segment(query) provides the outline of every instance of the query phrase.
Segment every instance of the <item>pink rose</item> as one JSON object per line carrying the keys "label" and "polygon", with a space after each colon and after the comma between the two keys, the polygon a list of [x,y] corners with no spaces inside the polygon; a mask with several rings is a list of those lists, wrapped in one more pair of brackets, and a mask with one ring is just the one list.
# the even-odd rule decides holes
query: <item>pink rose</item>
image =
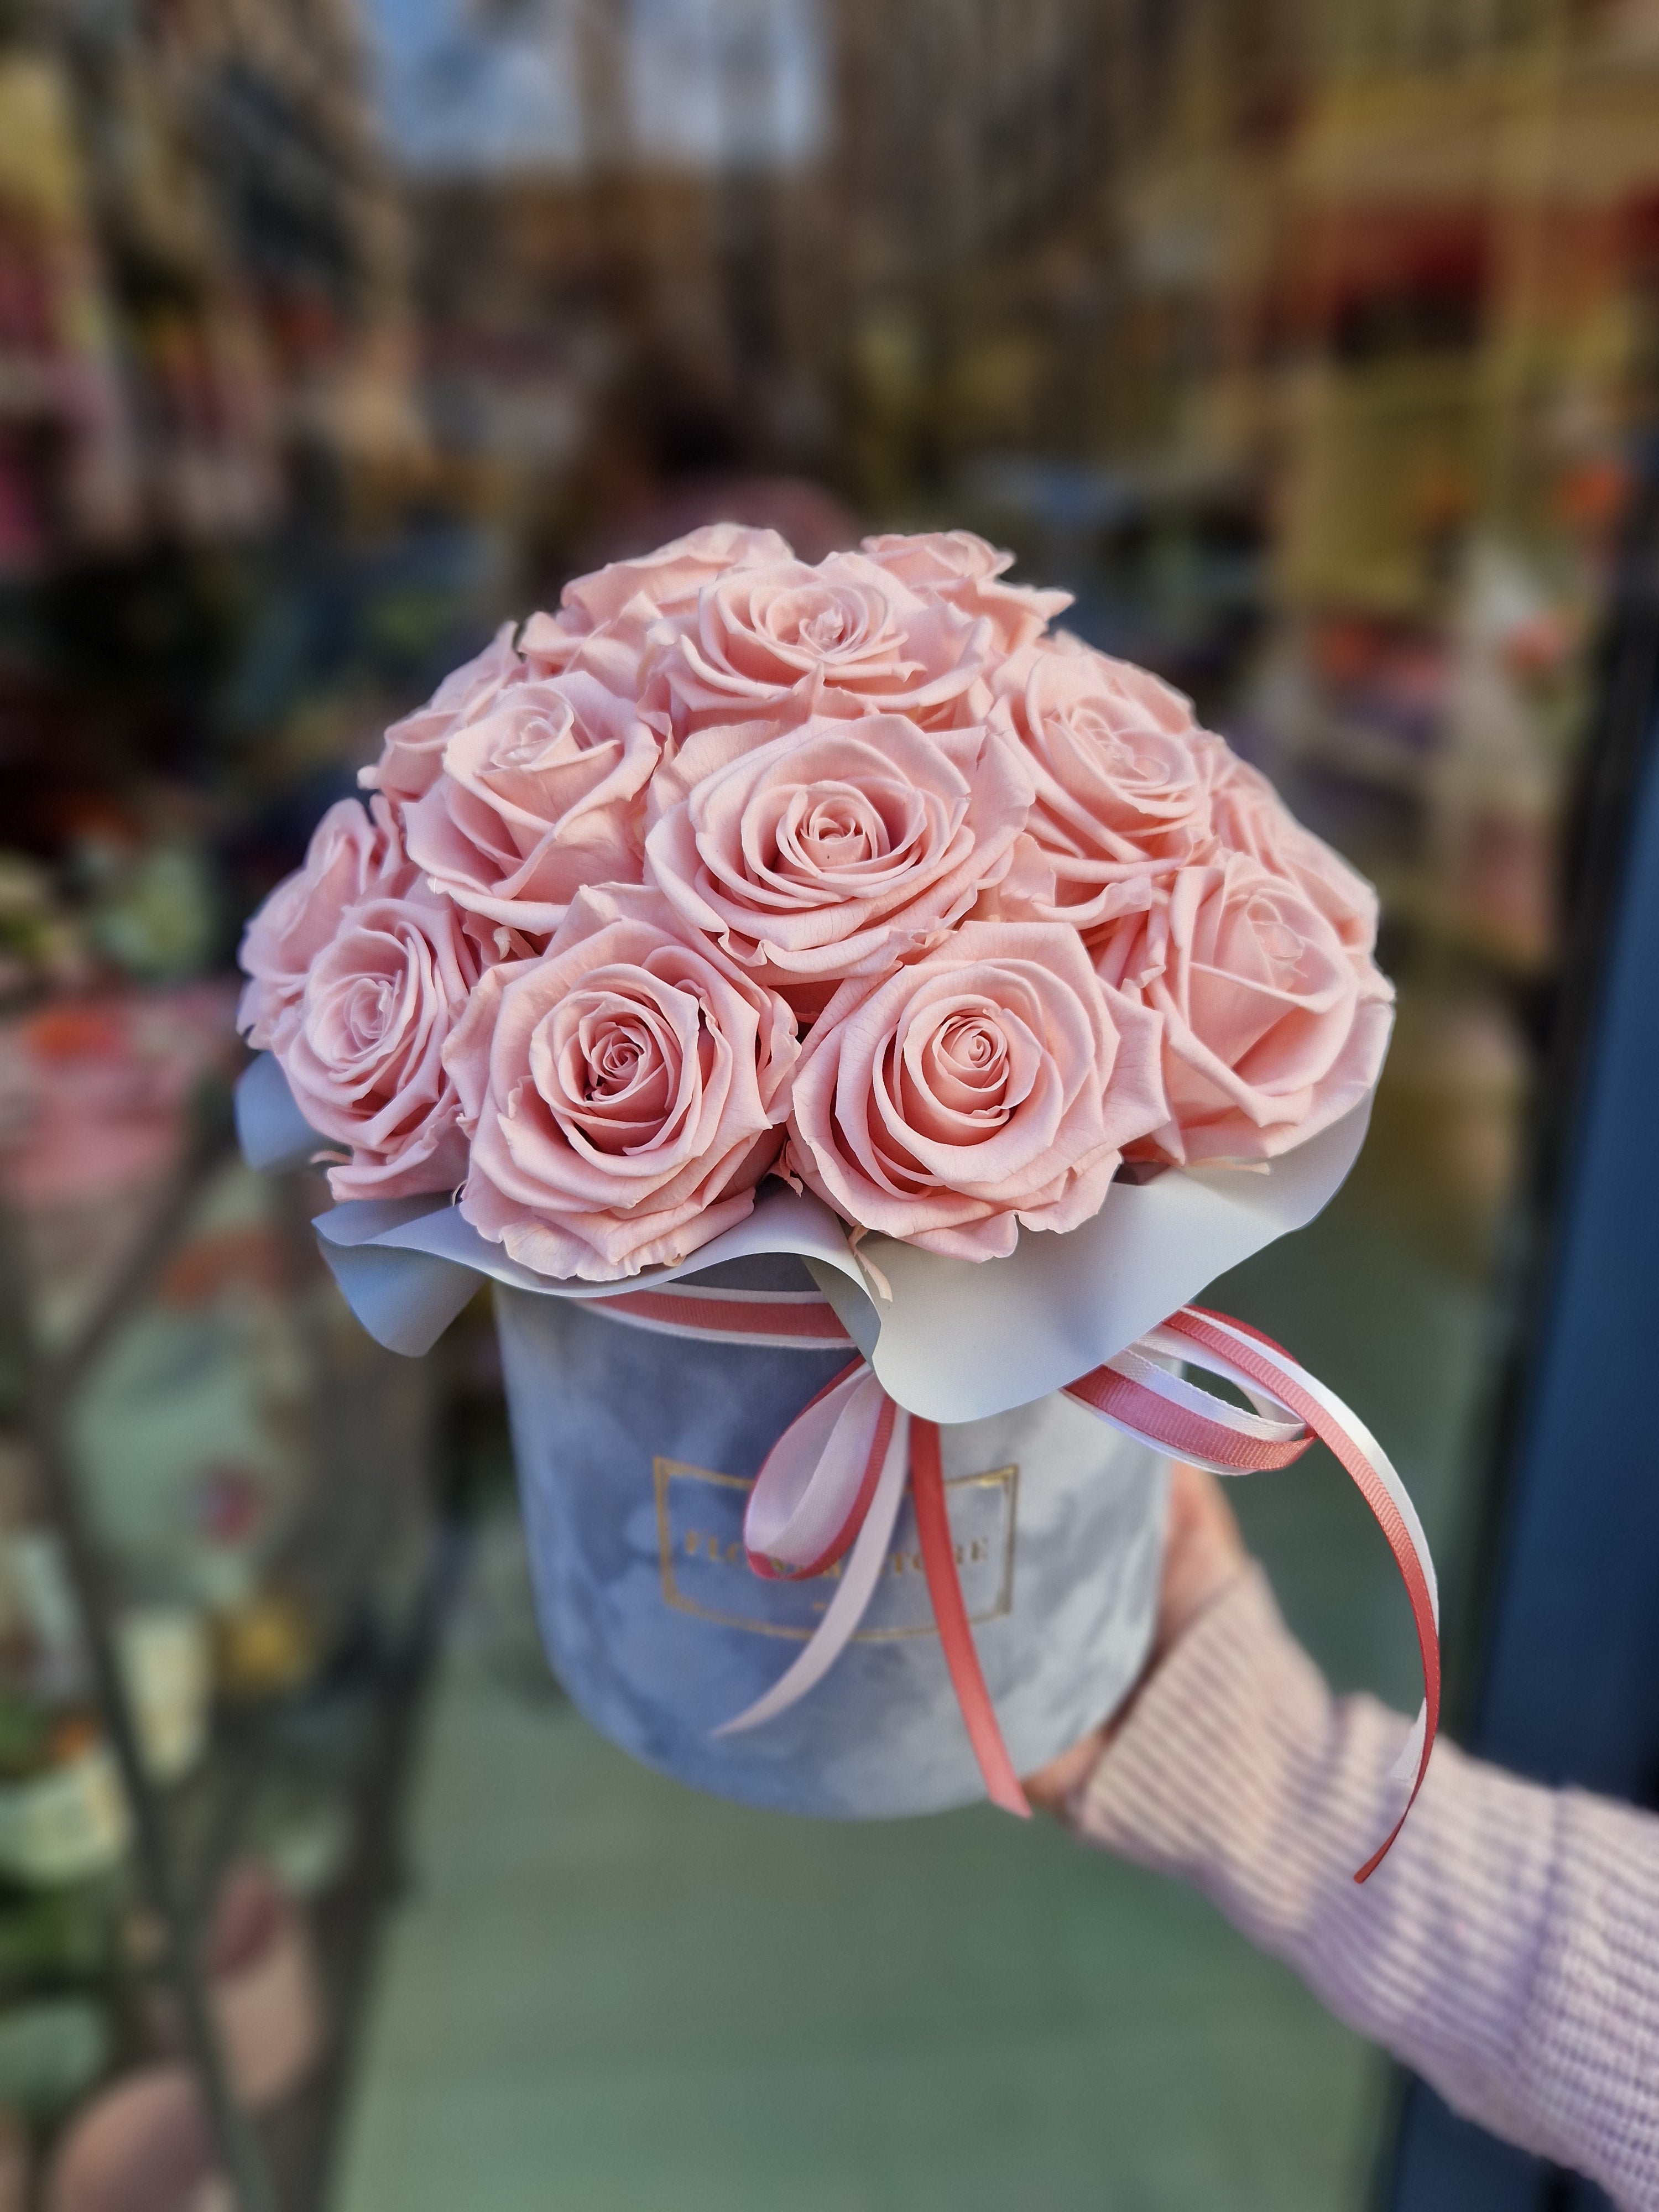
{"label": "pink rose", "polygon": [[777,1097],[797,1050],[788,1008],[703,949],[686,944],[668,904],[649,890],[583,892],[544,957],[494,969],[483,980],[447,1053],[472,1135],[471,1170],[460,1204],[465,1217],[520,1263],[554,1278],[608,1281],[684,1258],[750,1212],[755,1186],[774,1163],[782,1141]]}
{"label": "pink rose", "polygon": [[237,1024],[256,1048],[270,1048],[282,1019],[301,998],[311,962],[334,936],[344,909],[370,895],[399,896],[415,883],[416,873],[405,857],[395,817],[385,799],[376,795],[367,809],[355,798],[338,801],[324,814],[313,834],[303,865],[274,889],[247,924],[238,957],[249,979],[238,1009]]}
{"label": "pink rose", "polygon": [[502,623],[488,647],[442,680],[428,703],[387,728],[380,762],[358,772],[362,787],[381,790],[400,801],[416,800],[429,788],[440,772],[445,746],[454,732],[490,709],[504,690],[523,680],[527,670],[513,644],[514,623]]}
{"label": "pink rose", "polygon": [[405,835],[410,856],[461,907],[503,927],[540,937],[557,927],[576,891],[589,881],[638,881],[643,860],[643,793],[658,756],[658,743],[633,708],[589,675],[572,671],[561,678],[514,686],[493,712],[455,733],[446,750],[443,775],[410,811]]}
{"label": "pink rose", "polygon": [[1088,933],[1125,911],[1144,910],[1152,901],[1153,883],[1194,855],[1209,833],[1210,805],[1206,765],[1194,742],[1199,734],[1185,701],[1147,672],[1073,642],[1045,641],[999,671],[992,723],[1021,744],[1036,776],[1036,799],[1003,911],[1041,921],[1063,919]]}
{"label": "pink rose", "polygon": [[1048,622],[1073,602],[1069,592],[1037,590],[999,581],[1015,557],[968,531],[908,534],[867,536],[860,544],[863,553],[921,596],[945,600],[970,617],[990,620],[995,649],[1006,654],[1030,645],[1044,631]]}
{"label": "pink rose", "polygon": [[442,1066],[442,1049],[478,978],[477,956],[450,902],[418,888],[402,896],[371,896],[347,910],[331,942],[313,960],[302,998],[278,1031],[274,1046],[300,1109],[313,1129],[351,1149],[349,1164],[331,1168],[329,1182],[336,1200],[398,1197],[455,1188],[465,1173],[467,1151],[454,1085]]}
{"label": "pink rose", "polygon": [[1030,783],[1014,749],[981,727],[930,734],[896,714],[821,720],[755,747],[745,743],[749,726],[705,732],[690,741],[663,779],[670,789],[689,784],[688,794],[658,821],[647,839],[647,868],[685,923],[772,988],[814,988],[820,1003],[834,981],[888,969],[939,939],[1003,872],[1030,804]]}
{"label": "pink rose", "polygon": [[974,622],[942,601],[924,599],[872,561],[860,554],[840,553],[812,567],[792,561],[732,571],[704,586],[692,616],[657,626],[652,637],[673,704],[675,733],[755,714],[787,720],[792,702],[805,713],[902,713],[927,726],[977,719],[964,710],[964,698],[981,672],[990,646],[990,624]]}
{"label": "pink rose", "polygon": [[648,554],[619,561],[565,584],[560,599],[568,626],[590,630],[614,618],[641,594],[662,614],[692,606],[703,586],[731,570],[791,562],[792,548],[776,532],[728,522],[707,525]]}
{"label": "pink rose", "polygon": [[1234,853],[1217,863],[1180,869],[1148,915],[1127,916],[1103,933],[1097,955],[1099,972],[1109,983],[1135,994],[1164,1018],[1164,1073],[1171,1119],[1148,1149],[1179,1162],[1256,1159],[1283,1152],[1337,1120],[1370,1091],[1378,1077],[1390,1030],[1392,988],[1376,969],[1362,976],[1330,922],[1297,884],[1248,855]]}
{"label": "pink rose", "polygon": [[1379,916],[1378,897],[1373,887],[1330,847],[1296,820],[1266,777],[1233,754],[1219,738],[1206,740],[1210,754],[1212,830],[1218,843],[1224,848],[1250,854],[1275,872],[1292,878],[1334,929],[1364,975],[1371,974]]}
{"label": "pink rose", "polygon": [[1158,1065],[1158,1023],[1134,1001],[1099,985],[1080,940],[1068,927],[967,922],[933,955],[884,980],[844,983],[810,1036],[792,1085],[789,1164],[807,1186],[849,1221],[949,1256],[979,1260],[1011,1253],[1019,1227],[1065,1231],[1091,1217],[1103,1202],[1124,1147],[1167,1119]]}
{"label": "pink rose", "polygon": [[793,555],[787,542],[775,532],[728,522],[704,526],[647,555],[615,562],[565,584],[557,616],[538,611],[526,623],[520,645],[533,674],[550,677],[573,666],[587,669],[620,695],[638,694],[641,664],[650,625],[665,617],[690,612],[702,586],[732,569],[791,561]]}

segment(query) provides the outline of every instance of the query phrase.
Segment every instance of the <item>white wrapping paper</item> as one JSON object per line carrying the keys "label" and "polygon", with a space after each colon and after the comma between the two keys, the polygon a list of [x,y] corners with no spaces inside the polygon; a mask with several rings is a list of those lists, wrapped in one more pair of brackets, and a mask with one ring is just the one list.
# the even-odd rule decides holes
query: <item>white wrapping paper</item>
{"label": "white wrapping paper", "polygon": [[[1119,1179],[1097,1217],[1066,1236],[1024,1231],[1008,1258],[975,1262],[947,1259],[884,1238],[865,1239],[862,1267],[835,1215],[815,1199],[777,1185],[763,1191],[750,1217],[680,1264],[606,1285],[553,1281],[518,1265],[469,1225],[453,1206],[428,1198],[340,1204],[317,1219],[325,1255],[360,1322],[387,1347],[414,1355],[428,1349],[475,1290],[478,1275],[540,1296],[592,1300],[666,1284],[739,1258],[785,1252],[802,1258],[890,1395],[913,1413],[946,1424],[987,1418],[1042,1396],[1115,1355],[1253,1252],[1311,1220],[1340,1188],[1364,1140],[1370,1100],[1304,1145],[1262,1166],[1170,1170],[1143,1184]],[[243,1076],[237,1104],[244,1150],[257,1165],[294,1164],[317,1149],[268,1054]]]}

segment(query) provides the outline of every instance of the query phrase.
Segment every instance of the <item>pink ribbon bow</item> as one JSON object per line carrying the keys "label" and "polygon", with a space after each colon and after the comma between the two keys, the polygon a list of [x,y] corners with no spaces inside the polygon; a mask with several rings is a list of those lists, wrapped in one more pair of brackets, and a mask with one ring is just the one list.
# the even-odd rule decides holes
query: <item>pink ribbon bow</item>
{"label": "pink ribbon bow", "polygon": [[[938,1426],[899,1407],[859,1356],[797,1414],[768,1455],[749,1498],[744,1534],[750,1569],[768,1579],[813,1577],[846,1561],[820,1623],[787,1671],[758,1699],[715,1732],[728,1735],[763,1724],[795,1703],[826,1674],[857,1628],[879,1579],[907,1482],[913,1498],[926,1579],[952,1686],[991,1802],[1026,1818],[1030,1814],[983,1678],[961,1589],[946,1513]],[[1220,1314],[1188,1304],[1116,1356],[1066,1386],[1066,1394],[1128,1436],[1224,1476],[1285,1467],[1321,1437],[1351,1476],[1382,1529],[1407,1591],[1422,1662],[1425,1696],[1399,1771],[1413,1776],[1406,1804],[1390,1832],[1353,1879],[1364,1883],[1389,1850],[1423,1784],[1437,1727],[1440,1692],[1437,1589],[1425,1538],[1410,1498],[1385,1452],[1353,1412],[1267,1335]],[[585,1303],[616,1321],[686,1338],[782,1348],[819,1349],[852,1342],[828,1302],[814,1292],[702,1291],[672,1286]],[[1169,1370],[1172,1359],[1230,1381],[1255,1408],[1248,1413]]]}

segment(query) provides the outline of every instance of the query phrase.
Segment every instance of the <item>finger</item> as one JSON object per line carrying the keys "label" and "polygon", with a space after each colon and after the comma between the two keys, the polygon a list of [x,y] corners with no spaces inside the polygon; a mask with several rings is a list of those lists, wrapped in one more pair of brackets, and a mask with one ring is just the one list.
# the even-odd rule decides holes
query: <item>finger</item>
{"label": "finger", "polygon": [[1034,1773],[1022,1778],[1022,1785],[1030,1803],[1052,1815],[1060,1818],[1099,1760],[1114,1724],[1110,1720],[1104,1722]]}

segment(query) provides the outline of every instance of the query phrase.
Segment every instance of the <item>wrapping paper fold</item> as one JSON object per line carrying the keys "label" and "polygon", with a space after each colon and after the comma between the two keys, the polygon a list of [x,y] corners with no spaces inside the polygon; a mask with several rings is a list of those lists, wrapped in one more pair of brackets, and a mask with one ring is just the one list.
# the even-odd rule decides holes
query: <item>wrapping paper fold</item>
{"label": "wrapping paper fold", "polygon": [[[980,1263],[945,1259],[888,1239],[866,1237],[855,1255],[836,1215],[811,1197],[778,1184],[763,1192],[749,1218],[680,1263],[610,1284],[553,1281],[519,1265],[468,1224],[453,1205],[430,1198],[337,1204],[315,1223],[325,1255],[357,1319],[384,1346],[410,1355],[427,1351],[487,1277],[511,1290],[589,1303],[701,1274],[730,1262],[783,1253],[802,1260],[891,1397],[912,1413],[947,1425],[985,1419],[1043,1397],[1124,1349],[1233,1266],[1317,1215],[1344,1181],[1363,1143],[1370,1115],[1369,1098],[1332,1127],[1264,1166],[1170,1170],[1143,1183],[1119,1178],[1095,1218],[1065,1236],[1024,1231],[1009,1257]],[[246,1156],[257,1166],[297,1165],[323,1142],[306,1127],[274,1059],[264,1054],[243,1074],[237,1093],[238,1127]]]}

